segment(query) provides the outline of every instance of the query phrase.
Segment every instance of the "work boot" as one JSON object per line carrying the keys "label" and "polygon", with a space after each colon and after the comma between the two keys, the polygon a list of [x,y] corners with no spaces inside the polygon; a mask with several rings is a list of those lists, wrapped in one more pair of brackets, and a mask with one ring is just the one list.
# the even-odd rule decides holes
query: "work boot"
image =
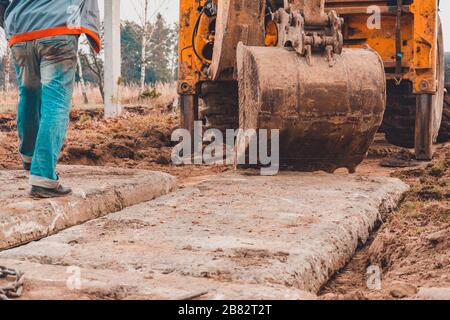
{"label": "work boot", "polygon": [[23,162],[23,169],[27,171],[30,171],[31,167],[31,163]]}
{"label": "work boot", "polygon": [[37,186],[32,186],[30,193],[31,196],[37,198],[46,198],[63,197],[68,195],[72,193],[72,192],[71,188],[61,185],[54,189],[50,189]]}

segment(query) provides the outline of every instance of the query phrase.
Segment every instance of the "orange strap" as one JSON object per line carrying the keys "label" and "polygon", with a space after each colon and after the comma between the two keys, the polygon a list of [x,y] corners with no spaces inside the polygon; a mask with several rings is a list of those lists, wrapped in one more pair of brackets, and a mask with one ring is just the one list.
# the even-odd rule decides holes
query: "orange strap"
{"label": "orange strap", "polygon": [[12,36],[8,42],[9,46],[12,46],[17,43],[22,42],[34,40],[47,37],[55,36],[59,35],[80,34],[84,33],[89,36],[95,41],[96,45],[95,52],[99,53],[101,49],[101,41],[98,34],[91,30],[83,27],[75,28],[70,28],[66,26],[61,26],[63,27],[58,27],[41,30],[32,31]]}

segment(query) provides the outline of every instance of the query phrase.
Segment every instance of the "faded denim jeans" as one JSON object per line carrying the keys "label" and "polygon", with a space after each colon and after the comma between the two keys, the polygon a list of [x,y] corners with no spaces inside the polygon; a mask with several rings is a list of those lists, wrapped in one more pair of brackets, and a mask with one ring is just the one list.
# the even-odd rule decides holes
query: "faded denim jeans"
{"label": "faded denim jeans", "polygon": [[19,95],[19,100],[17,116],[17,125],[20,145],[19,151],[25,163],[31,163],[30,180],[30,185],[56,189],[59,185],[59,178],[55,170],[59,155],[66,136],[77,63],[78,35],[60,35],[15,44],[12,49],[18,77]]}

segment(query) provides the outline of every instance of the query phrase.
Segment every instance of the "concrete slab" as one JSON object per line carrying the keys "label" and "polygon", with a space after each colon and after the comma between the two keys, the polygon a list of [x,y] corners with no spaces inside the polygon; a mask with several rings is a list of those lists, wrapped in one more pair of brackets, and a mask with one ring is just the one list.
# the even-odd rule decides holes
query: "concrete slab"
{"label": "concrete slab", "polygon": [[264,299],[287,300],[311,300],[317,298],[313,294],[278,285],[249,285],[245,283],[222,282],[204,278],[191,277],[174,274],[164,274],[155,272],[137,272],[133,270],[129,271],[115,272],[108,269],[81,268],[79,272],[82,280],[81,289],[77,290],[74,276],[78,271],[72,267],[68,266],[44,264],[24,261],[1,259],[1,263],[10,266],[15,266],[26,273],[26,284],[23,299],[40,300],[44,299],[57,300],[88,300],[92,299],[111,300],[188,300],[198,297],[203,299],[220,300],[243,300]]}
{"label": "concrete slab", "polygon": [[108,213],[119,211],[127,207],[150,200],[167,193],[175,189],[176,181],[174,177],[164,173],[140,170],[131,170],[114,168],[77,166],[62,166],[57,169],[65,183],[73,188],[73,195],[64,198],[39,200],[33,199],[28,195],[28,175],[23,171],[0,171],[0,250],[13,247],[48,236],[68,227],[76,225],[91,219],[97,218]]}
{"label": "concrete slab", "polygon": [[416,299],[423,300],[441,300],[450,301],[450,288],[420,288],[419,291],[415,297]]}
{"label": "concrete slab", "polygon": [[[141,297],[143,291],[148,298],[175,298],[204,290],[209,292],[202,299],[225,298],[310,298],[338,270],[352,257],[358,245],[366,241],[372,228],[395,207],[408,187],[398,179],[342,175],[284,173],[275,177],[266,177],[230,174],[213,177],[196,185],[187,187],[149,202],[143,203],[69,229],[35,243],[0,253],[0,264],[21,268],[28,272],[28,282],[33,286],[25,291],[25,298],[33,297],[37,289],[44,298],[52,298],[51,288],[57,283],[63,283],[57,292],[87,298],[92,290],[111,292],[117,289],[118,282],[126,286],[119,298]],[[72,276],[65,271],[70,266],[80,267],[82,288],[74,294],[64,286],[64,280]],[[51,268],[60,268],[55,273]]]}

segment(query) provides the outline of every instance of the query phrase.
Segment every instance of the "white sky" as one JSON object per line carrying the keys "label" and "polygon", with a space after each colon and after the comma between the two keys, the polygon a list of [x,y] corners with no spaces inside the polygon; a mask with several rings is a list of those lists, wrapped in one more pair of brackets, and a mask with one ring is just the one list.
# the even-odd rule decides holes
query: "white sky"
{"label": "white sky", "polygon": [[[169,23],[178,22],[179,12],[179,0],[150,0],[150,12],[149,17],[151,18],[155,16],[157,12],[160,12]],[[141,10],[143,1],[141,0],[121,0],[121,18],[125,20],[139,20],[140,15],[143,10]],[[103,15],[104,1],[106,0],[99,0],[99,6]]]}
{"label": "white sky", "polygon": [[440,12],[443,23],[445,49],[445,51],[450,51],[450,0],[441,0],[440,6],[441,12]]}

